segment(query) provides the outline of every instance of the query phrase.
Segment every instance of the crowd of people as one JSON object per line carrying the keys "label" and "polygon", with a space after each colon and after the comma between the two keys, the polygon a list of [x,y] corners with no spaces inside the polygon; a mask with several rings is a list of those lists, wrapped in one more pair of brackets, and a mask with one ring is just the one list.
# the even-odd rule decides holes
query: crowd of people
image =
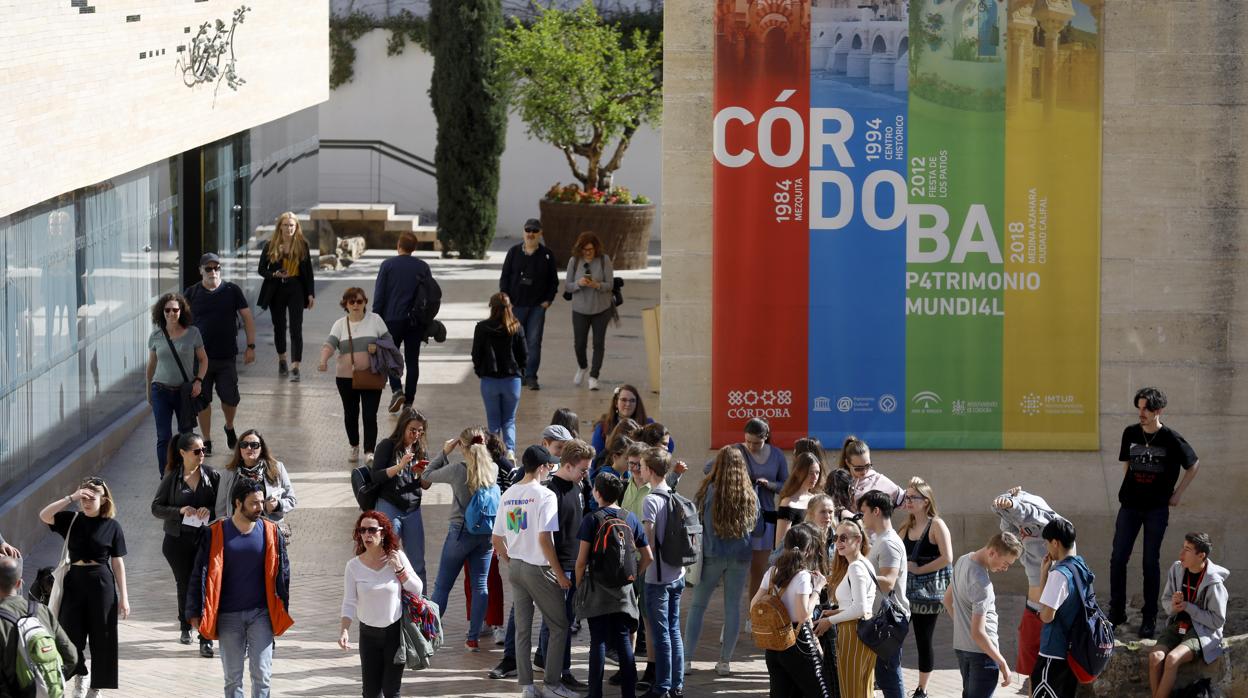
{"label": "crowd of people", "polygon": [[[522,387],[537,390],[545,312],[560,292],[572,300],[577,385],[599,390],[607,325],[615,314],[612,264],[591,232],[577,239],[562,282],[535,218],[526,222],[524,241],[509,250],[487,317],[475,326],[471,351],[484,405],[484,420],[430,446],[430,420],[416,406],[420,346],[433,332],[425,306],[437,296],[428,265],[413,255],[416,238],[405,233],[377,276],[371,313],[364,288],[347,287],[316,367],[333,373],[343,405],[348,462],[365,461],[373,504],[362,508],[350,533],[354,554],[345,565],[338,646],[349,651],[355,624],[364,698],[400,696],[404,665],[403,619],[414,600],[425,596],[444,618],[461,571],[464,575],[465,651],[501,644],[504,654],[488,678],[516,681],[523,696],[599,696],[612,684],[627,698],[680,698],[716,590],[722,590],[723,614],[715,673],[730,677],[741,635],[763,647],[771,697],[925,698],[939,653],[956,662],[966,698],[982,698],[1017,682],[1034,698],[1073,697],[1082,676],[1067,654],[1096,577],[1076,549],[1076,526],[1037,493],[1016,485],[985,504],[999,519],[1001,529],[981,546],[960,555],[931,483],[919,477],[891,479],[876,467],[869,444],[851,434],[829,450],[814,436],[797,440],[788,458],[763,418],[746,421],[740,441],[717,450],[689,500],[677,492],[687,468],[668,429],[647,413],[640,390],[626,383],[615,389],[585,439],[576,413],[559,409],[527,447],[515,422]],[[226,698],[242,698],[246,663],[253,697],[270,695],[274,639],[291,626],[288,516],[299,500],[278,449],[253,428],[236,433],[238,330],[246,331],[245,363],[255,361],[255,321],[238,285],[221,281],[221,259],[208,253],[199,261],[202,280],[183,293],[164,293],[153,307],[146,386],[156,424],[158,472],[150,513],[163,522],[162,550],[177,589],[178,641],[223,662]],[[1110,566],[1109,622],[1126,621],[1126,566],[1140,528],[1144,529],[1142,638],[1157,638],[1147,660],[1152,698],[1169,697],[1180,664],[1218,659],[1226,616],[1228,571],[1210,560],[1214,544],[1205,532],[1188,533],[1161,589],[1160,552],[1170,508],[1178,504],[1200,466],[1194,451],[1178,432],[1160,423],[1167,397],[1154,387],[1134,396],[1140,419],[1122,434],[1123,477]],[[22,553],[0,537],[0,686],[31,696],[18,671],[24,638],[18,619],[36,618],[53,642],[75,698],[118,687],[118,622],[131,612],[124,561],[127,551],[112,492],[97,476],[40,510],[39,518],[64,539],[65,569],[58,570],[48,607],[22,599]],[[297,217],[284,213],[261,257],[260,306],[273,310],[280,375],[300,381],[302,312],[315,304],[312,266]],[[1027,577],[1027,601],[1017,627],[1017,657],[1004,657],[992,578],[1020,561]],[[436,483],[450,486],[451,498],[434,580],[429,580],[422,497]],[[901,617],[917,648],[918,684],[904,686],[901,643],[881,644],[867,630]],[[228,455],[222,467],[210,466],[213,391],[221,401]],[[583,681],[571,671],[571,636],[589,629],[589,670]],[[395,427],[379,440],[378,414],[387,384]],[[934,646],[941,614],[952,624],[952,648]],[[687,585],[694,589],[684,616],[681,603]],[[776,637],[767,613],[783,618]],[[1164,626],[1157,636],[1159,598]]]}

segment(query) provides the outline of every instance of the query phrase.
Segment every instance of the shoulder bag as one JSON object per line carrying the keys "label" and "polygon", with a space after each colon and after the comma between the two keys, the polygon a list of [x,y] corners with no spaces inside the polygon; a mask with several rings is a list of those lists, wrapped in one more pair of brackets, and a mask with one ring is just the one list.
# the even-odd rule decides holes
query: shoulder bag
{"label": "shoulder bag", "polygon": [[[910,620],[896,603],[895,587],[883,598],[878,612],[871,617],[858,621],[857,632],[859,639],[880,657],[890,657],[895,655],[901,647],[908,632]],[[874,573],[868,565],[868,571],[878,590],[880,585]]]}
{"label": "shoulder bag", "polygon": [[68,541],[79,512],[75,512],[74,516],[66,532],[59,562],[52,573],[53,583],[47,604],[54,618],[58,616],[64,593],[64,579],[71,564],[70,556],[68,548]]}
{"label": "shoulder bag", "polygon": [[199,411],[197,398],[193,396],[194,384],[180,359],[179,354],[166,328],[162,327],[162,331],[183,379],[183,383],[179,388],[179,399],[180,409],[178,415],[178,433],[184,433],[193,430],[195,420]]}
{"label": "shoulder bag", "polygon": [[381,391],[386,385],[386,375],[382,373],[374,373],[371,369],[371,361],[369,369],[356,369],[354,362],[354,348],[349,316],[345,319],[349,342],[349,350],[352,369],[352,388],[356,390],[362,390]]}
{"label": "shoulder bag", "polygon": [[[908,600],[915,606],[934,607],[942,607],[944,595],[951,578],[951,567],[947,565],[942,568],[929,573],[908,575],[906,595]],[[912,550],[907,550],[907,559],[915,559],[915,554],[922,543],[927,537],[931,527],[932,520],[930,518],[923,534],[915,543]]]}

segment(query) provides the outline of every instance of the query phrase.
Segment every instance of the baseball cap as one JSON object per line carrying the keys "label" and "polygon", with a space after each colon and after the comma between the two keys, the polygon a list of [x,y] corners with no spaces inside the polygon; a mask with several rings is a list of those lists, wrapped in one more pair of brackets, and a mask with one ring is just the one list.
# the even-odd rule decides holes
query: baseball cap
{"label": "baseball cap", "polygon": [[548,439],[556,441],[569,441],[573,439],[571,433],[564,427],[560,425],[550,425],[543,431],[542,436],[544,439]]}
{"label": "baseball cap", "polygon": [[540,219],[535,218],[531,218],[525,221],[524,228],[525,231],[534,230],[541,232],[542,227]]}
{"label": "baseball cap", "polygon": [[209,252],[204,254],[201,258],[199,262],[199,266],[202,267],[212,262],[220,263],[220,257],[214,253]]}
{"label": "baseball cap", "polygon": [[527,448],[522,455],[522,464],[526,470],[533,470],[543,464],[555,464],[559,463],[559,459],[553,456],[544,446],[538,445],[534,445]]}

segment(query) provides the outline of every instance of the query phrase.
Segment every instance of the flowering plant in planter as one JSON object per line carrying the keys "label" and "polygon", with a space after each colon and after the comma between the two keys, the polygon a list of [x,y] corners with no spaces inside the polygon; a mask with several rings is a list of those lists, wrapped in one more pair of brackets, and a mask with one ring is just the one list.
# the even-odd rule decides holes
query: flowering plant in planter
{"label": "flowering plant in planter", "polygon": [[634,195],[625,187],[617,186],[605,191],[598,189],[582,190],[580,186],[574,183],[566,185],[557,182],[544,196],[544,200],[565,203],[600,204],[611,205],[649,204],[650,200],[645,195]]}

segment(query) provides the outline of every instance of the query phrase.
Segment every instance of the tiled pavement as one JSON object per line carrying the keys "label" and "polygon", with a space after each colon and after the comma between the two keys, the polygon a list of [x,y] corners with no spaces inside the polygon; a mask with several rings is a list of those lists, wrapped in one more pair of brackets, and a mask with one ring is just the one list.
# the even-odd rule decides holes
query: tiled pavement
{"label": "tiled pavement", "polygon": [[[277,641],[274,663],[274,696],[359,696],[359,669],[356,651],[344,652],[336,646],[344,564],[351,554],[350,529],[357,511],[351,495],[341,407],[331,375],[315,372],[320,344],[339,311],[337,300],[347,286],[361,286],[370,294],[381,255],[370,255],[348,269],[318,274],[318,306],[305,317],[304,380],[295,385],[277,377],[269,314],[259,317],[258,362],[240,369],[243,398],[235,428],[259,428],[290,472],[298,497],[298,507],[288,518],[295,535],[291,547],[293,628]],[[154,427],[147,420],[100,469],[116,495],[129,552],[126,558],[132,614],[120,627],[120,696],[220,696],[222,681],[221,662],[199,658],[196,646],[178,645],[173,578],[160,552],[162,528],[148,511],[157,480],[153,459]],[[556,407],[570,407],[580,414],[585,433],[609,400],[610,388],[626,381],[645,389],[646,366],[640,321],[641,308],[657,304],[659,286],[656,256],[647,270],[622,274],[627,280],[621,325],[610,327],[602,391],[594,394],[570,385],[573,371],[569,307],[559,299],[547,317],[541,392],[524,391],[518,418],[518,442],[532,443]],[[418,405],[431,419],[431,444],[454,436],[464,426],[485,421],[469,355],[473,324],[485,316],[485,299],[496,289],[503,248],[498,245],[487,261],[442,260],[423,252],[443,285],[445,300],[440,317],[448,326],[449,340],[423,350]],[[519,695],[515,680],[491,681],[485,675],[501,656],[501,648],[488,643],[476,655],[460,649],[466,628],[462,586],[456,585],[445,617],[447,643],[429,670],[404,674],[405,694],[486,697]],[[762,656],[745,636],[737,645],[732,677],[720,678],[711,670],[718,657],[717,633],[723,606],[717,591],[708,611],[703,645],[694,653],[695,671],[687,678],[687,696],[767,695],[767,678]],[[450,490],[440,484],[428,493],[424,506],[430,579],[436,575]],[[950,643],[951,625],[942,621],[937,634],[939,663],[928,689],[932,696],[958,696],[961,691]],[[51,534],[26,554],[28,578],[38,566],[53,564],[61,539]],[[588,628],[574,638],[573,673],[586,678]],[[1011,635],[1021,600],[1001,598],[1003,635]],[[214,413],[216,454],[208,463],[222,467],[226,459],[220,412]],[[916,654],[911,643],[905,651],[906,684],[914,688]],[[383,437],[394,424],[383,402],[379,423]],[[677,455],[699,463],[705,454],[684,452]],[[1005,638],[1005,656],[1013,658],[1013,638]],[[644,399],[656,404],[658,396],[644,391]]]}

